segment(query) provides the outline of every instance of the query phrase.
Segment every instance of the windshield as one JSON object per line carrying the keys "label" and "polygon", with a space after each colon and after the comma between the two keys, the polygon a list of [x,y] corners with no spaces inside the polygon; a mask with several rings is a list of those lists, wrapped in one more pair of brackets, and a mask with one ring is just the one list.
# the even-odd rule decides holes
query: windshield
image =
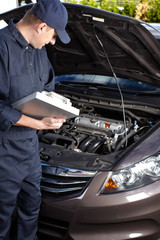
{"label": "windshield", "polygon": [[[117,88],[117,84],[115,79],[114,77],[110,77],[97,75],[93,75],[77,74],[78,75],[75,74],[71,75],[67,75],[57,76],[56,79],[56,83],[59,82],[79,83],[84,84],[99,85],[103,85],[108,87]],[[139,81],[135,81],[127,79],[121,78],[117,78],[117,80],[121,89],[135,91],[157,91],[155,92],[160,91],[160,88],[158,88],[152,85],[145,83],[143,83]]]}

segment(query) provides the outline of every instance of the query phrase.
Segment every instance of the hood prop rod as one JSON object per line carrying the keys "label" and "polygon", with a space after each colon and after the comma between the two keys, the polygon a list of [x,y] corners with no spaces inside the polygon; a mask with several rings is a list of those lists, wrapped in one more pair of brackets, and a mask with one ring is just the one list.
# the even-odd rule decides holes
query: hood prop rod
{"label": "hood prop rod", "polygon": [[93,27],[94,32],[95,36],[102,48],[108,63],[111,70],[114,78],[115,80],[120,94],[122,106],[123,117],[125,132],[125,147],[127,147],[127,131],[126,120],[125,113],[124,100],[122,92],[119,84],[118,81],[116,74],[114,71],[114,70],[110,61],[103,45],[101,41],[95,31],[95,27]]}

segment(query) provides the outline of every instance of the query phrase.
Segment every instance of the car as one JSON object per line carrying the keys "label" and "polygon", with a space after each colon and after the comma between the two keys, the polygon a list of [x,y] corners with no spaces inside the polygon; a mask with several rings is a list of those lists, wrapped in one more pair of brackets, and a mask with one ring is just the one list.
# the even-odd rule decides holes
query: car
{"label": "car", "polygon": [[[67,29],[71,39],[70,43],[65,45],[58,40],[54,46],[48,45],[46,47],[49,59],[54,68],[56,77],[56,92],[71,101],[72,105],[81,112],[78,116],[68,118],[61,128],[57,130],[44,130],[38,131],[39,143],[39,148],[42,164],[42,178],[41,182],[42,200],[39,222],[38,235],[40,240],[116,240],[145,239],[154,240],[160,236],[160,99],[160,34],[158,30],[141,21],[125,16],[78,4],[64,3],[69,13]],[[21,18],[27,9],[32,8],[32,4],[28,4],[0,15],[0,19],[8,23],[11,18]]]}

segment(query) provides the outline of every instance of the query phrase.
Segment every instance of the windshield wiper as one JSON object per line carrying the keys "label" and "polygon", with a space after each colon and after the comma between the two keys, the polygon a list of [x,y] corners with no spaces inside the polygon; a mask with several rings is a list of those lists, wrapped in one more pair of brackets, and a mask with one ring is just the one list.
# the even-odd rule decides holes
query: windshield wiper
{"label": "windshield wiper", "polygon": [[[79,85],[79,87],[84,87],[88,86],[88,89],[85,89],[87,93],[87,90],[91,91],[91,90],[95,91],[93,90],[106,91],[104,90],[110,91],[114,91],[114,92],[118,91],[118,89],[116,85],[111,86],[111,85],[109,86],[105,84],[100,83],[88,82],[82,82],[84,83],[77,81],[62,81],[58,83],[60,84],[64,84],[69,85],[73,87],[75,86],[73,85]],[[126,89],[125,87],[125,89],[121,87],[121,89],[124,94],[127,93],[125,94],[130,94],[140,96],[147,95],[145,96],[149,95],[152,96],[156,95],[160,95],[160,90],[146,91],[147,90],[143,91],[138,91],[135,89],[136,90]]]}

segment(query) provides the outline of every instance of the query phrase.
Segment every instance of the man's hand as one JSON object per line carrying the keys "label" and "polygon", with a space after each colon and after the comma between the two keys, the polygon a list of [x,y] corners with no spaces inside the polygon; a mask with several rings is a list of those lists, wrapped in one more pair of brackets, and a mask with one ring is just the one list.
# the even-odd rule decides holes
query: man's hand
{"label": "man's hand", "polygon": [[63,117],[62,119],[50,117],[46,117],[41,120],[42,122],[42,129],[59,129],[65,121],[65,120]]}
{"label": "man's hand", "polygon": [[23,126],[32,128],[37,130],[50,129],[59,129],[66,120],[64,119],[66,118],[60,118],[46,117],[42,118],[44,119],[39,120],[29,117],[25,115],[22,115],[20,119],[14,124],[17,126]]}

